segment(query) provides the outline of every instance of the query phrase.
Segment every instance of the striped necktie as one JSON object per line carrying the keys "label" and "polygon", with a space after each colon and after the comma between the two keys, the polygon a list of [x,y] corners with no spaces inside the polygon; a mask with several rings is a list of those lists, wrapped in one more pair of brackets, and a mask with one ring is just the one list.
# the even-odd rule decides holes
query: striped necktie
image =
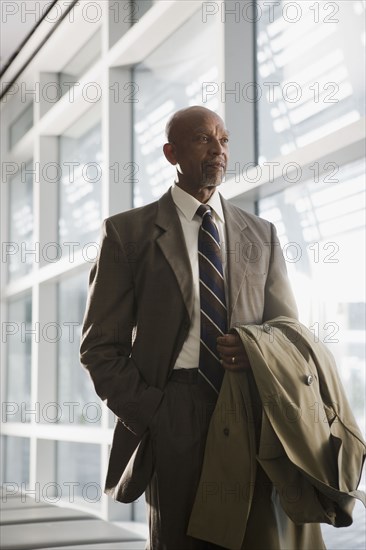
{"label": "striped necktie", "polygon": [[200,347],[199,372],[215,391],[219,392],[223,378],[224,370],[220,362],[216,347],[216,338],[226,333],[227,327],[227,313],[225,295],[223,271],[218,230],[213,220],[209,205],[201,205],[196,212],[203,220],[199,230],[198,241],[199,275],[201,324]]}

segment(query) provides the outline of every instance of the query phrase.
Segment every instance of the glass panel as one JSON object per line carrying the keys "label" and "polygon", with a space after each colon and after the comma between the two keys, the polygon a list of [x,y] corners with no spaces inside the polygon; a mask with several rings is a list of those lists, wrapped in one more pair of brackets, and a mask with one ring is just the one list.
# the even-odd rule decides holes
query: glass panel
{"label": "glass panel", "polygon": [[19,490],[26,488],[29,483],[29,458],[30,442],[28,438],[9,436],[2,436],[2,456],[4,460],[2,467],[3,477],[1,481],[2,484],[11,483],[17,484],[14,489],[19,488]]}
{"label": "glass panel", "polygon": [[132,177],[134,184],[134,206],[139,206],[155,200],[163,194],[174,181],[175,171],[165,158],[162,152],[165,136],[164,132],[166,123],[173,112],[189,105],[203,105],[217,112],[220,100],[211,96],[207,102],[203,103],[202,86],[204,82],[216,81],[219,77],[220,41],[221,23],[218,18],[210,18],[203,24],[201,9],[191,18],[163,44],[135,68],[133,79],[137,86],[138,100],[134,105],[135,122],[134,127],[134,159],[138,169]]}
{"label": "glass panel", "polygon": [[259,16],[257,24],[257,68],[258,94],[260,162],[285,154],[315,141],[365,116],[364,92],[365,88],[365,32],[364,25],[366,3],[354,0],[339,2],[268,2],[261,0],[258,4]]}
{"label": "glass panel", "polygon": [[58,288],[59,318],[59,325],[67,330],[62,330],[58,353],[59,360],[58,367],[58,402],[62,410],[60,417],[60,423],[82,424],[86,426],[94,427],[100,424],[101,412],[101,403],[95,392],[91,379],[85,369],[79,363],[79,351],[82,322],[86,304],[88,284],[88,272],[85,271],[75,276],[67,278],[60,282]]}
{"label": "glass panel", "polygon": [[[314,337],[325,343],[333,354],[351,406],[361,430],[366,433],[365,416],[365,270],[364,256],[365,244],[364,222],[365,218],[365,188],[364,184],[365,160],[342,166],[338,175],[340,182],[322,184],[311,182],[294,186],[272,196],[259,201],[259,214],[276,224],[287,265],[291,282],[299,308],[300,320],[314,333]],[[353,516],[353,525],[340,533],[329,526],[321,525],[326,547],[341,550],[345,548],[364,549],[365,533],[364,511],[361,503],[357,501]],[[360,487],[365,488],[364,477]]]}
{"label": "glass panel", "polygon": [[70,254],[71,247],[76,251],[91,242],[98,242],[101,222],[101,183],[102,169],[101,130],[99,111],[94,108],[89,111],[65,132],[59,139],[59,154],[62,171],[62,178],[60,183],[59,240],[64,255]]}
{"label": "glass panel", "polygon": [[36,249],[33,240],[33,189],[32,160],[27,163],[23,163],[24,169],[20,169],[16,176],[11,179],[9,185],[9,233],[10,241],[8,244],[7,252],[8,275],[10,281],[29,273],[33,268],[35,256],[31,251]]}
{"label": "glass panel", "polygon": [[7,335],[3,341],[7,346],[7,387],[6,396],[7,400],[6,404],[7,408],[6,421],[13,422],[27,422],[31,419],[29,414],[25,414],[25,410],[30,408],[31,376],[31,351],[32,337],[37,337],[29,333],[32,328],[32,302],[31,295],[29,294],[20,298],[9,301],[8,308]]}
{"label": "glass panel", "polygon": [[131,10],[131,14],[130,19],[131,25],[132,25],[138,22],[145,13],[151,8],[153,4],[153,0],[130,0]]}
{"label": "glass panel", "polygon": [[100,446],[93,444],[66,442],[57,442],[57,482],[59,485],[60,496],[62,499],[72,503],[77,502],[86,506],[95,507],[99,508],[101,499],[102,491],[100,481],[101,475]]}
{"label": "glass panel", "polygon": [[12,149],[17,142],[32,128],[33,124],[33,102],[27,106],[16,120],[10,125],[9,130],[9,139],[10,149]]}
{"label": "glass panel", "polygon": [[364,183],[365,161],[360,160],[341,167],[337,175],[340,181],[336,183],[320,183],[309,182],[297,185],[259,201],[259,215],[273,222],[277,227],[288,270],[299,308],[300,320],[314,332],[315,336],[328,345],[336,360],[352,409],[361,428],[365,429],[365,366],[365,266],[362,252],[365,248],[364,222],[365,218],[365,190]]}
{"label": "glass panel", "polygon": [[81,48],[78,52],[63,68],[59,75],[59,84],[62,95],[68,91],[99,58],[101,54],[101,29],[99,28],[95,33]]}
{"label": "glass panel", "polygon": [[0,485],[2,486],[4,483],[6,478],[5,467],[5,454],[6,440],[6,436],[1,435],[0,438]]}

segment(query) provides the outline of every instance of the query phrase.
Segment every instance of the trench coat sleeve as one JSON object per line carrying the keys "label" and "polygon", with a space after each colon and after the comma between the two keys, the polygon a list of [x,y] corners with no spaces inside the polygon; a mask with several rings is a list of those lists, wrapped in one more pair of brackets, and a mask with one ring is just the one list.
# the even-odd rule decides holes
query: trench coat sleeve
{"label": "trench coat sleeve", "polygon": [[143,379],[131,356],[132,344],[132,335],[136,322],[136,306],[133,279],[127,253],[111,220],[107,218],[103,224],[100,250],[98,258],[91,270],[89,281],[89,294],[83,323],[80,352],[81,363],[89,372],[98,395],[132,433],[138,436],[143,434],[158,407],[163,395],[160,389],[148,385]]}
{"label": "trench coat sleeve", "polygon": [[[322,342],[315,342],[310,331],[302,324],[293,319],[280,317],[268,323],[266,332],[255,326],[242,327],[238,330],[247,351],[263,406],[264,413],[262,418],[261,441],[257,458],[279,492],[281,503],[288,516],[296,522],[327,522],[339,527],[351,524],[354,499],[358,498],[365,503],[365,494],[357,489],[365,456],[365,445],[350,408],[337,372],[333,356]],[[299,499],[291,501],[286,495],[286,486],[297,488]]]}

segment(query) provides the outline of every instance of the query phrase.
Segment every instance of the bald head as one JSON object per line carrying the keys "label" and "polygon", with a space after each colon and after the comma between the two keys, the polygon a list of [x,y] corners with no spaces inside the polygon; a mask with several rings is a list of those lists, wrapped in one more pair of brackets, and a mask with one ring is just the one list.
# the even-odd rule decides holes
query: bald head
{"label": "bald head", "polygon": [[179,110],[173,114],[167,123],[165,129],[168,142],[175,142],[182,130],[188,126],[199,124],[200,120],[214,117],[223,125],[221,117],[211,110],[201,106],[193,106]]}
{"label": "bald head", "polygon": [[204,107],[198,106],[192,106],[178,111],[171,117],[166,126],[166,131],[168,142],[164,144],[163,150],[167,160],[176,167],[177,176],[176,184],[201,202],[206,202],[223,180],[226,169],[228,157],[228,133],[221,117],[214,112]]}

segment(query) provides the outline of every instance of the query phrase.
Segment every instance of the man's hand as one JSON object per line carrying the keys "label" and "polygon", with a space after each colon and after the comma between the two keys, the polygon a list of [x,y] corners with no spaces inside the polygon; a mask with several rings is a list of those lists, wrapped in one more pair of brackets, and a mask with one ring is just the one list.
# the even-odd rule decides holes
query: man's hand
{"label": "man's hand", "polygon": [[238,334],[236,333],[231,333],[217,338],[217,350],[220,356],[224,368],[233,371],[240,371],[250,368],[250,364],[244,347]]}

